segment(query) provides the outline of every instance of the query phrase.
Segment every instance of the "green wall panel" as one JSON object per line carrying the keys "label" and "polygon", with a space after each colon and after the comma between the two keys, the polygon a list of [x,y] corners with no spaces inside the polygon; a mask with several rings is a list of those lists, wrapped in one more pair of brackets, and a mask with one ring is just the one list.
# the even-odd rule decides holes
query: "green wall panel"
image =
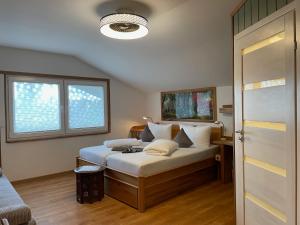
{"label": "green wall panel", "polygon": [[285,0],[277,0],[277,9],[279,9],[283,7],[283,6],[287,4],[287,1]]}
{"label": "green wall panel", "polygon": [[239,11],[239,31],[241,31],[245,29],[245,22],[244,24],[245,20],[245,11],[244,13],[245,9],[244,11],[245,7],[243,5],[242,7]]}
{"label": "green wall panel", "polygon": [[253,24],[259,21],[259,15],[258,4],[258,0],[251,0],[252,16],[252,24]]}
{"label": "green wall panel", "polygon": [[294,0],[247,0],[241,7],[233,16],[233,26],[234,34],[238,33],[262,19],[266,17],[279,9],[293,1]]}
{"label": "green wall panel", "polygon": [[251,5],[251,1],[249,0],[245,3],[245,28],[249,27],[250,25],[251,27],[252,22],[252,18]]}
{"label": "green wall panel", "polygon": [[233,19],[234,27],[233,26],[234,30],[234,34],[240,33],[239,32],[239,16],[238,18],[239,14],[235,14]]}
{"label": "green wall panel", "polygon": [[267,11],[268,13],[267,14],[269,15],[277,10],[277,8],[276,4],[277,4],[276,0],[267,0]]}
{"label": "green wall panel", "polygon": [[259,0],[259,20],[260,20],[266,17],[267,15],[267,0]]}

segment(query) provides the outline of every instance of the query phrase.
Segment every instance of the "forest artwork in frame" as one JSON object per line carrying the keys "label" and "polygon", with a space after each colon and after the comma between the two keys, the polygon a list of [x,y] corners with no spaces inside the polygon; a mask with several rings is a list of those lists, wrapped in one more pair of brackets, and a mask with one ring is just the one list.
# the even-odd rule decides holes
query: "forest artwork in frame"
{"label": "forest artwork in frame", "polygon": [[167,121],[189,121],[210,122],[214,122],[216,119],[216,87],[206,88],[188,90],[184,90],[165,92],[161,92],[161,114],[162,120]]}

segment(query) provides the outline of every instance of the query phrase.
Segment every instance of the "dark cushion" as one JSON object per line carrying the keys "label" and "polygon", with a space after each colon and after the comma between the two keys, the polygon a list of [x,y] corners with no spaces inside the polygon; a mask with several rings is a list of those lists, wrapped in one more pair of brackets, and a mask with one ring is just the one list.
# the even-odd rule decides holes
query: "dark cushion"
{"label": "dark cushion", "polygon": [[148,126],[146,126],[142,133],[140,135],[141,140],[144,142],[153,142],[151,141],[155,138]]}
{"label": "dark cushion", "polygon": [[182,128],[181,129],[177,134],[174,140],[178,143],[179,147],[183,148],[187,148],[193,145],[193,143]]}
{"label": "dark cushion", "polygon": [[117,146],[119,147],[114,147],[113,146],[112,151],[115,151],[122,152],[127,150],[131,147],[129,146]]}

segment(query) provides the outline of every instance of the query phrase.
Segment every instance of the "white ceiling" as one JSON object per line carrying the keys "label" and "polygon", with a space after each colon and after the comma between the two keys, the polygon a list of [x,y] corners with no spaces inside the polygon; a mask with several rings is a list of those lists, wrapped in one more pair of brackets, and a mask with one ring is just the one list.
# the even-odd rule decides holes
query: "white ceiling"
{"label": "white ceiling", "polygon": [[[146,91],[158,91],[185,88],[194,88],[208,86],[217,86],[228,85],[232,84],[231,39],[231,25],[230,12],[240,0],[148,0],[138,1],[116,0],[112,1],[94,0],[0,0],[0,45],[47,51],[74,55],[110,75]],[[119,8],[130,8],[148,18],[150,29],[149,35],[142,39],[126,41],[115,40],[102,36],[99,31],[99,21],[100,17]]]}

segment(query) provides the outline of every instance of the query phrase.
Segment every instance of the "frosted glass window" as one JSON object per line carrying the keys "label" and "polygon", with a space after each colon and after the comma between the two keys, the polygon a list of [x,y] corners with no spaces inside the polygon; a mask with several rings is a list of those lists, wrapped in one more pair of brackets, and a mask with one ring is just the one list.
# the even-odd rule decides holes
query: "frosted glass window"
{"label": "frosted glass window", "polygon": [[30,133],[34,132],[55,131],[61,129],[60,108],[60,97],[59,84],[36,83],[26,82],[13,82],[13,129],[14,133]]}
{"label": "frosted glass window", "polygon": [[12,142],[33,140],[51,138],[59,138],[80,135],[101,134],[110,132],[109,85],[109,80],[105,79],[83,79],[75,77],[62,77],[47,75],[47,76],[19,74],[6,74],[5,81],[7,88],[5,93],[7,101],[6,108],[8,120],[7,142]]}
{"label": "frosted glass window", "polygon": [[68,111],[69,129],[92,128],[97,128],[105,126],[105,113],[104,106],[105,108],[104,99],[104,89],[102,86],[82,85],[76,85],[72,84],[68,86]]}

